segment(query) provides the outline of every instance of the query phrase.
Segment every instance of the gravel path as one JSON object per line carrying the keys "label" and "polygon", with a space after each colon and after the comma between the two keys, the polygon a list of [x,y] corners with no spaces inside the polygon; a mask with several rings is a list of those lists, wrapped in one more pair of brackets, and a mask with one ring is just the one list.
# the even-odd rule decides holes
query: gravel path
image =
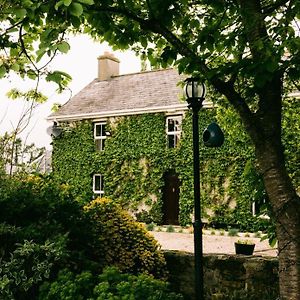
{"label": "gravel path", "polygon": [[[160,244],[163,250],[179,250],[193,253],[194,249],[193,238],[194,240],[193,234],[185,233],[175,233],[150,231],[150,235],[151,233],[154,237]],[[239,237],[224,236],[214,235],[209,235],[203,234],[203,253],[231,254],[235,254],[234,242],[243,238]],[[255,246],[254,255],[265,256],[277,256],[277,249],[270,247],[267,240],[261,242],[259,238],[246,238],[255,242]]]}

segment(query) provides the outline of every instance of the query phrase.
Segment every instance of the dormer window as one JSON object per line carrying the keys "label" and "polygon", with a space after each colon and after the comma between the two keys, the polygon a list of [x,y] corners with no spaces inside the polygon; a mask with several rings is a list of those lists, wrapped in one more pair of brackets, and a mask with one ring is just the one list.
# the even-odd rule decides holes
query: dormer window
{"label": "dormer window", "polygon": [[106,132],[106,123],[104,122],[94,123],[94,136],[96,148],[97,151],[103,151],[105,146]]}
{"label": "dormer window", "polygon": [[181,136],[181,132],[182,116],[171,116],[166,118],[166,124],[167,142],[168,148],[175,148],[177,147]]}
{"label": "dormer window", "polygon": [[101,197],[104,193],[104,180],[102,175],[100,174],[94,174],[93,177],[93,190],[94,194],[99,195]]}

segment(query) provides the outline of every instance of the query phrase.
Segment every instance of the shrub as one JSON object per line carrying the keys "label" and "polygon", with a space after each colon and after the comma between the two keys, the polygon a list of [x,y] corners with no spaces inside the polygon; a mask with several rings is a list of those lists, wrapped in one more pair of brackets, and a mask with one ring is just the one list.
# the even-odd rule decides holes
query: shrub
{"label": "shrub", "polygon": [[40,287],[40,291],[38,299],[43,300],[91,300],[95,299],[100,300],[128,299],[135,300],[183,300],[182,296],[170,291],[168,283],[155,279],[151,276],[145,274],[135,275],[120,272],[116,267],[107,267],[102,274],[97,277],[93,276],[91,272],[83,272],[77,275],[68,270],[62,270],[58,275],[57,280],[51,283],[46,282]]}
{"label": "shrub", "polygon": [[87,268],[100,269],[100,263],[94,257],[91,240],[91,233],[89,220],[78,203],[70,195],[68,186],[55,183],[51,178],[44,178],[32,175],[27,177],[8,179],[3,178],[0,183],[0,249],[1,257],[0,280],[0,299],[33,299],[38,287],[45,278],[56,276],[58,269],[69,267],[75,268],[79,271]]}
{"label": "shrub", "polygon": [[135,274],[140,273],[144,273],[151,274],[157,278],[166,278],[166,263],[163,254],[160,250],[160,247],[156,240],[149,234],[142,224],[135,222],[133,218],[117,204],[106,198],[97,198],[84,208],[89,217],[93,220],[94,226],[93,232],[97,240],[101,243],[101,247],[97,252],[105,266],[115,266],[122,271]]}
{"label": "shrub", "polygon": [[166,231],[167,232],[171,233],[174,232],[175,232],[175,228],[171,225],[168,225]]}
{"label": "shrub", "polygon": [[228,236],[238,236],[239,232],[239,230],[235,228],[232,228],[228,230]]}
{"label": "shrub", "polygon": [[38,244],[31,241],[26,241],[22,244],[18,244],[15,250],[11,253],[9,259],[1,261],[0,278],[0,299],[29,299],[31,298],[30,294],[34,294],[34,287],[50,276],[50,273],[55,262],[62,259],[65,253],[64,249],[65,247],[65,241],[64,237],[58,236],[56,240],[47,241],[43,244]]}
{"label": "shrub", "polygon": [[93,289],[96,283],[96,281],[91,272],[85,271],[79,274],[75,274],[68,269],[64,269],[59,272],[56,280],[52,282],[45,282],[40,286],[38,298],[40,300],[74,300],[97,299],[93,298]]}
{"label": "shrub", "polygon": [[115,268],[107,268],[103,274],[99,276],[100,282],[94,289],[94,293],[98,300],[128,299],[137,300],[183,300],[182,296],[170,291],[168,287],[168,283],[155,279],[151,276],[143,274],[137,276],[130,274],[122,274]]}
{"label": "shrub", "polygon": [[153,231],[155,228],[155,223],[151,222],[151,223],[146,225],[146,229],[149,231]]}

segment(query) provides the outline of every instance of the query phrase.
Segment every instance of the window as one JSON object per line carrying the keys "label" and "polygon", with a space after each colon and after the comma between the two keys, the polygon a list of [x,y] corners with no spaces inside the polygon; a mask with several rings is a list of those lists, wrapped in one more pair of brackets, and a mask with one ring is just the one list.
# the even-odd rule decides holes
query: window
{"label": "window", "polygon": [[93,191],[94,193],[100,195],[101,197],[104,193],[104,180],[102,175],[100,174],[97,174],[93,175]]}
{"label": "window", "polygon": [[174,148],[178,146],[178,143],[180,139],[181,134],[181,130],[182,116],[174,116],[170,117],[167,117],[166,122],[167,142],[168,148]]}
{"label": "window", "polygon": [[95,123],[94,126],[94,137],[96,146],[96,150],[98,151],[102,151],[104,150],[106,135],[106,123],[104,122],[100,122],[102,123]]}
{"label": "window", "polygon": [[257,215],[263,218],[268,218],[264,213],[265,208],[266,204],[266,199],[262,199],[259,201],[253,201],[251,204],[251,211],[253,216],[257,216]]}

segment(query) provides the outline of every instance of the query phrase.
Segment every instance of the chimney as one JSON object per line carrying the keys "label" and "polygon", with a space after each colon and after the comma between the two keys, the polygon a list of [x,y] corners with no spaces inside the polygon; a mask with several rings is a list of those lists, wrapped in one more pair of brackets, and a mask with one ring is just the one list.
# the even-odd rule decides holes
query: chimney
{"label": "chimney", "polygon": [[98,79],[102,81],[105,80],[109,80],[112,76],[116,76],[119,75],[119,65],[120,61],[112,54],[106,51],[105,50],[104,54],[98,57]]}

